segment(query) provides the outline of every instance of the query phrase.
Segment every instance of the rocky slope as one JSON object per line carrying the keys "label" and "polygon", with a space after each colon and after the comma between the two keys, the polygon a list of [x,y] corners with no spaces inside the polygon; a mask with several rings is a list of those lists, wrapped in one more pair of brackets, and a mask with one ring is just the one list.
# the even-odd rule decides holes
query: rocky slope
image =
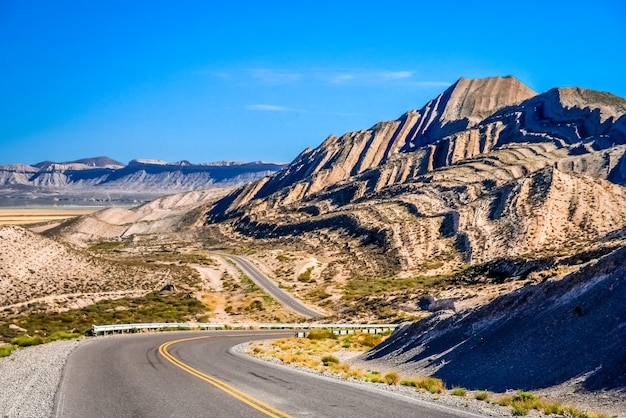
{"label": "rocky slope", "polygon": [[513,77],[461,80],[418,111],[408,112],[396,121],[378,123],[369,130],[348,133],[340,137],[329,136],[316,150],[306,150],[282,171],[238,189],[220,201],[209,211],[207,224],[225,235],[306,243],[310,247],[333,246],[338,234],[342,242],[338,247],[353,253],[355,260],[361,259],[362,251],[369,250],[367,263],[357,262],[353,265],[360,273],[382,275],[415,274],[434,262],[444,262],[446,271],[503,257],[533,258],[539,255],[570,254],[585,246],[601,245],[595,241],[626,226],[625,196],[626,100],[607,93],[577,88],[557,88],[538,95]]}
{"label": "rocky slope", "polygon": [[[538,390],[566,384],[570,393],[597,391],[623,391],[626,386],[626,359],[624,355],[623,344],[626,339],[626,309],[623,302],[626,297],[626,246],[612,253],[589,263],[579,271],[559,280],[552,280],[522,288],[481,307],[454,315],[437,315],[399,329],[384,343],[365,355],[364,359],[384,364],[388,367],[418,374],[433,374],[452,386],[499,391],[510,389]],[[622,394],[620,407],[626,405]]]}
{"label": "rocky slope", "polygon": [[44,204],[53,201],[69,204],[126,203],[152,199],[162,195],[185,191],[239,185],[258,179],[281,169],[283,164],[259,162],[246,163],[232,162],[223,162],[204,164],[193,164],[187,161],[172,163],[154,160],[134,160],[126,165],[106,157],[93,158],[61,163],[46,161],[31,166],[22,164],[0,165],[0,194],[3,198],[4,205],[29,204],[37,203]]}

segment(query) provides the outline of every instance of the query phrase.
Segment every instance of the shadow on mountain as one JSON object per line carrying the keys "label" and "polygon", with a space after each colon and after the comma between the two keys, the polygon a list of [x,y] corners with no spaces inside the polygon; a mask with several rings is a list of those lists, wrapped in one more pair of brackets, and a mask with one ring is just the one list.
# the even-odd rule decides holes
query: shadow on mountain
{"label": "shadow on mountain", "polygon": [[403,359],[403,366],[428,372],[445,381],[448,387],[460,386],[472,389],[484,389],[501,392],[509,389],[533,390],[553,386],[576,378],[586,390],[626,389],[626,292],[626,248],[622,248],[562,280],[527,286],[468,313],[463,312],[445,319],[434,317],[411,325],[398,331],[380,347],[367,354],[366,359]]}

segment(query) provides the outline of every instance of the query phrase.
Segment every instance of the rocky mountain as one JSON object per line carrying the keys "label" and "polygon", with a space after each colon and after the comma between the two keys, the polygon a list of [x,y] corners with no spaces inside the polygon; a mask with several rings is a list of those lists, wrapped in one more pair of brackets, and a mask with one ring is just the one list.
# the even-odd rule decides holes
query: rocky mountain
{"label": "rocky mountain", "polygon": [[[539,95],[511,76],[471,80],[462,78],[420,110],[405,113],[398,120],[379,123],[367,130],[328,137],[318,148],[304,151],[282,171],[244,186],[218,202],[208,213],[207,225],[221,229],[224,235],[304,242],[310,247],[338,247],[355,255],[353,267],[361,273],[389,276],[425,272],[425,266],[443,263],[440,273],[501,258],[532,258],[570,253],[582,248],[601,244],[599,240],[626,227],[626,161],[626,100],[608,93],[578,88],[555,88]],[[340,235],[341,245],[333,245]]]}
{"label": "rocky mountain", "polygon": [[4,205],[35,204],[45,204],[49,202],[72,204],[81,204],[124,203],[150,200],[162,195],[192,190],[241,185],[280,170],[284,165],[275,163],[257,162],[246,163],[234,162],[222,162],[203,164],[194,164],[188,161],[172,163],[155,160],[133,160],[127,166],[105,156],[61,163],[46,161],[31,166],[22,164],[0,165],[0,192]]}

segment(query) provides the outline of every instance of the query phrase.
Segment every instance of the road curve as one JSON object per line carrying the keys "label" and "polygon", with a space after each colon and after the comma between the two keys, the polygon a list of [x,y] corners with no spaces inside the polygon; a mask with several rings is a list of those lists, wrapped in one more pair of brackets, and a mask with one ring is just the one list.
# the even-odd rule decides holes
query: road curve
{"label": "road curve", "polygon": [[308,318],[319,318],[324,317],[324,315],[310,308],[289,294],[278,287],[275,282],[270,279],[245,258],[240,256],[230,255],[224,255],[225,258],[229,259],[233,262],[259,286],[266,291],[280,303],[299,314]]}
{"label": "road curve", "polygon": [[106,337],[96,338],[78,347],[68,359],[55,405],[55,417],[71,418],[136,417],[311,417],[377,417],[381,416],[438,418],[449,417],[479,417],[467,412],[428,403],[394,393],[326,378],[263,362],[233,353],[230,347],[246,341],[287,336],[292,332],[256,331],[210,331],[206,332],[177,332]]}

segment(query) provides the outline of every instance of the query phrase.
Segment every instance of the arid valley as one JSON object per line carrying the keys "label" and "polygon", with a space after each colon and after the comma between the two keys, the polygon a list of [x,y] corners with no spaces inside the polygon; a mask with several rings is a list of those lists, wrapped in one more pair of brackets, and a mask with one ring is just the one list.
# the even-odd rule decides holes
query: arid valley
{"label": "arid valley", "polygon": [[[377,123],[371,128],[326,138],[316,149],[306,149],[286,166],[252,167],[263,175],[244,174],[237,165],[237,184],[220,187],[183,165],[167,165],[167,177],[150,176],[151,193],[158,193],[158,178],[174,178],[192,190],[165,195],[142,204],[76,210],[30,209],[2,209],[0,218],[0,349],[14,357],[22,337],[40,342],[88,336],[93,324],[180,322],[232,324],[241,323],[379,323],[399,325],[391,335],[372,344],[345,342],[363,348],[358,356],[344,355],[351,367],[440,379],[447,390],[488,391],[496,404],[498,397],[517,393],[501,411],[566,416],[626,415],[626,326],[626,257],[626,100],[613,94],[574,87],[535,92],[513,76],[476,79],[462,78],[418,110],[410,110],[396,120]],[[319,313],[319,317],[306,318],[265,292],[231,259],[231,255],[243,257],[287,294]],[[1,166],[6,189],[26,191],[26,168]],[[47,185],[46,195],[85,196],[93,186],[82,184],[77,192],[65,181]],[[569,410],[514,403],[520,393],[530,399],[537,396],[580,408]],[[96,159],[51,165],[55,178],[99,164]]]}

